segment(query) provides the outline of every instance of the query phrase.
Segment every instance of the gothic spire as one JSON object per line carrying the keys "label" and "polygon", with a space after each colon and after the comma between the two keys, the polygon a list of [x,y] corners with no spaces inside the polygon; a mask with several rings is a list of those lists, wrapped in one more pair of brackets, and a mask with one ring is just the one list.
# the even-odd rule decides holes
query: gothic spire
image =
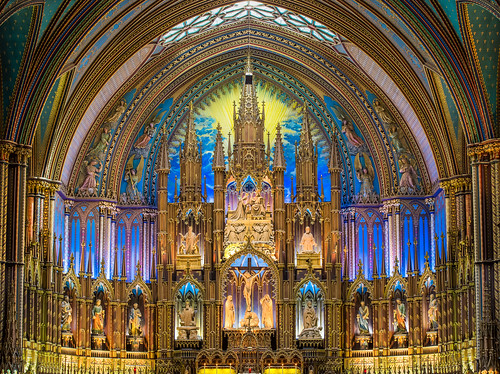
{"label": "gothic spire", "polygon": [[217,126],[217,130],[216,139],[213,157],[212,169],[214,170],[218,168],[220,168],[224,169],[225,167],[224,154],[224,150],[221,131],[221,127],[219,123]]}
{"label": "gothic spire", "polygon": [[126,255],[125,257],[126,252],[126,248],[124,247],[123,246],[122,255],[122,266],[121,275],[121,279],[124,280],[126,279]]}
{"label": "gothic spire", "polygon": [[382,246],[382,253],[381,266],[382,264],[381,271],[381,277],[384,278],[385,278],[387,274],[386,275],[385,258],[385,247],[383,243]]}
{"label": "gothic spire", "polygon": [[412,272],[412,268],[411,251],[411,244],[409,239],[407,244],[408,248],[408,252],[407,267],[407,275]]}
{"label": "gothic spire", "polygon": [[200,156],[200,152],[197,134],[195,129],[194,120],[194,116],[193,105],[191,101],[189,108],[187,123],[186,134],[183,148],[181,152],[181,160],[185,160],[189,159],[198,160]]}
{"label": "gothic spire", "polygon": [[90,241],[89,246],[89,254],[88,259],[87,274],[88,276],[92,276],[93,272],[92,263],[92,244]]}
{"label": "gothic spire", "polygon": [[118,254],[118,249],[119,248],[115,247],[114,252],[114,263],[113,278],[114,280],[118,280],[119,276],[118,269],[118,258],[117,260]]}
{"label": "gothic spire", "polygon": [[161,159],[160,168],[164,170],[170,171],[170,164],[168,147],[168,143],[166,137],[166,135],[163,135],[162,140],[161,155]]}
{"label": "gothic spire", "polygon": [[80,270],[79,272],[81,276],[85,274],[86,272],[85,266],[86,258],[85,253],[86,255],[85,243],[83,242],[82,241],[81,248],[82,246],[81,251],[80,266]]}
{"label": "gothic spire", "polygon": [[377,257],[377,249],[374,243],[373,246],[373,278],[376,279],[378,278],[378,274]]}
{"label": "gothic spire", "polygon": [[151,279],[156,279],[156,252],[154,248],[153,248],[151,256],[152,256],[150,276]]}
{"label": "gothic spire", "polygon": [[281,128],[279,122],[276,129],[277,130],[274,150],[273,163],[273,170],[282,169],[284,170],[286,166],[283,146],[281,132]]}
{"label": "gothic spire", "polygon": [[328,169],[331,174],[335,169],[338,169],[340,164],[338,158],[338,154],[335,145],[335,138],[332,136],[330,147]]}

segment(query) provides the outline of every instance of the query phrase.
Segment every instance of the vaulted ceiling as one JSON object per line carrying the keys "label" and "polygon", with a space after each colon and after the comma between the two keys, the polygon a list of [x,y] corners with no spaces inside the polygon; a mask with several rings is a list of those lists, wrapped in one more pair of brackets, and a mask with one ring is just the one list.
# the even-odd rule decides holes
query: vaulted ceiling
{"label": "vaulted ceiling", "polygon": [[[237,92],[246,58],[250,56],[263,95],[268,98],[276,120],[300,119],[306,111],[314,120],[317,140],[324,149],[335,138],[343,164],[344,197],[355,193],[354,156],[348,134],[342,126],[342,119],[348,120],[364,144],[365,162],[372,163],[376,173],[378,190],[383,198],[397,194],[402,148],[419,173],[419,194],[433,194],[438,180],[469,172],[464,145],[498,137],[498,59],[499,5],[492,1],[457,2],[376,0],[231,2],[227,1],[103,1],[3,1],[0,17],[2,100],[2,138],[33,146],[34,158],[31,174],[61,181],[68,196],[77,194],[83,168],[89,161],[89,154],[100,153],[99,197],[119,199],[126,167],[143,168],[142,186],[145,196],[154,191],[154,167],[162,135],[171,143],[172,155],[182,138],[184,120],[191,101],[198,115],[213,118],[227,126],[232,114],[231,98]],[[398,133],[386,123],[384,113],[393,119]],[[273,137],[277,123],[269,123],[267,127]],[[293,125],[289,126],[291,142],[293,138]]]}

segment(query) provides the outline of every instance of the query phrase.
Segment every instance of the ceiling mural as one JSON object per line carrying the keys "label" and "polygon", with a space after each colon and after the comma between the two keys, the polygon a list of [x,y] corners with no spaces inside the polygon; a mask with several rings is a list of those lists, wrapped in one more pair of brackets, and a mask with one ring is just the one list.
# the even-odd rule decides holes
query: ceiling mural
{"label": "ceiling mural", "polygon": [[150,152],[154,152],[153,146],[153,139],[160,134],[161,126],[165,119],[174,99],[170,98],[158,106],[158,108],[151,114],[149,119],[139,132],[128,155],[126,164],[120,188],[120,195],[119,199],[121,204],[138,204],[146,205],[148,202],[143,193],[144,166]]}

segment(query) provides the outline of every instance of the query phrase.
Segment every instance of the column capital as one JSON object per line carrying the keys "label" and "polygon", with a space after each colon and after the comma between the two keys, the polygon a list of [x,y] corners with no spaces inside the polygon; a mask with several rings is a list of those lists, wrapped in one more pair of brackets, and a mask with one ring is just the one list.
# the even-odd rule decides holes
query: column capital
{"label": "column capital", "polygon": [[11,154],[15,151],[16,147],[16,143],[5,140],[1,140],[0,143],[0,161],[8,161],[9,159],[10,154]]}
{"label": "column capital", "polygon": [[15,150],[15,154],[18,156],[18,162],[23,165],[27,165],[28,161],[28,160],[31,156],[32,151],[30,146],[24,145],[17,145]]}
{"label": "column capital", "polygon": [[471,175],[460,175],[459,176],[455,176],[441,181],[440,184],[441,188],[443,188],[446,197],[453,196],[458,192],[463,192],[471,190]]}
{"label": "column capital", "polygon": [[34,194],[45,195],[45,197],[50,197],[54,196],[55,192],[59,190],[61,182],[55,181],[40,177],[30,177],[27,181],[27,190],[28,194]]}
{"label": "column capital", "polygon": [[500,137],[495,139],[491,139],[478,143],[468,145],[467,153],[470,158],[472,162],[479,161],[481,158],[489,156],[489,159],[500,159]]}

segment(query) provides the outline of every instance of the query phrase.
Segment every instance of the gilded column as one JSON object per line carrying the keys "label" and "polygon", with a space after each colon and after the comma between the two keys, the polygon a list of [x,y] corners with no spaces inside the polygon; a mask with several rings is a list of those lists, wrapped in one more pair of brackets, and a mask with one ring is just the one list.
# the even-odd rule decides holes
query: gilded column
{"label": "gilded column", "polygon": [[470,146],[468,153],[471,162],[472,176],[472,194],[475,262],[476,346],[478,363],[477,370],[500,370],[500,351],[498,343],[500,335],[498,321],[500,314],[500,302],[498,292],[500,285],[500,265],[498,261],[500,257],[500,243],[498,243],[498,233],[500,222],[500,214],[497,197],[493,197],[499,190],[499,173],[498,162],[500,158],[500,139],[494,139]]}

